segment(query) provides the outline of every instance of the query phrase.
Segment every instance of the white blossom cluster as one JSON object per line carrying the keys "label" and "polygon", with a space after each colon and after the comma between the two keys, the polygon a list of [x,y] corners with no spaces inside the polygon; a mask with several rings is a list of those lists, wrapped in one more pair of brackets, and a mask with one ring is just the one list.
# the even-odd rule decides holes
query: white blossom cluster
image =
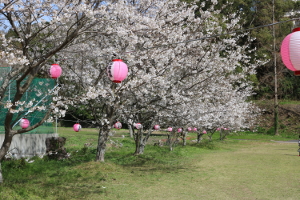
{"label": "white blossom cluster", "polygon": [[[258,110],[246,99],[253,94],[251,84],[248,80],[249,76],[254,74],[256,65],[250,63],[250,59],[246,53],[252,51],[246,46],[238,46],[239,35],[220,39],[216,38],[201,40],[200,38],[240,28],[238,16],[234,20],[222,19],[223,28],[219,18],[214,17],[220,12],[212,8],[205,11],[199,8],[201,17],[196,18],[194,14],[196,6],[189,6],[176,0],[166,1],[155,0],[157,1],[143,1],[136,4],[125,3],[125,1],[116,1],[106,4],[109,11],[105,20],[100,18],[98,24],[93,27],[93,31],[87,32],[77,39],[87,41],[71,46],[60,55],[63,64],[72,68],[65,77],[72,85],[68,86],[64,93],[78,100],[74,105],[86,105],[96,120],[107,118],[107,113],[112,111],[103,108],[110,107],[113,111],[113,119],[122,118],[125,122],[133,117],[136,123],[148,118],[160,118],[162,122],[168,123],[173,126],[186,126],[191,125],[199,127],[211,128],[224,126],[234,129],[246,128],[253,125]],[[129,68],[128,78],[120,84],[113,84],[106,75],[106,67],[112,58],[122,58]],[[236,68],[241,68],[243,72],[237,72]],[[192,40],[192,42],[183,42]]]}
{"label": "white blossom cluster", "polygon": [[[178,126],[182,127],[191,125],[208,129],[221,126],[235,129],[246,128],[253,125],[258,112],[252,103],[246,100],[253,94],[249,77],[255,73],[254,68],[261,63],[252,64],[248,55],[252,50],[246,45],[239,45],[239,39],[247,34],[233,34],[220,37],[210,37],[214,35],[226,34],[240,28],[238,15],[233,15],[220,17],[220,10],[215,9],[216,0],[211,0],[213,6],[204,9],[205,2],[198,8],[195,3],[188,4],[177,0],[145,0],[141,1],[117,0],[66,1],[58,0],[26,0],[18,1],[6,0],[0,2],[0,25],[6,32],[0,34],[0,60],[11,67],[11,71],[0,78],[0,111],[10,110],[6,115],[6,127],[12,127],[14,115],[29,109],[32,112],[36,110],[47,110],[43,122],[51,112],[55,114],[51,116],[63,117],[70,105],[85,108],[90,114],[95,125],[110,128],[116,119],[126,122],[130,120],[134,123],[145,123],[150,120],[165,126]],[[43,70],[48,71],[49,65],[58,63],[64,71],[61,79],[62,89],[53,93],[55,97],[50,107],[43,107],[43,104],[36,105],[36,101],[31,99],[22,104],[20,102],[35,77],[48,75]],[[106,68],[112,59],[122,59],[129,67],[128,77],[120,84],[112,83],[106,73]],[[16,82],[14,95],[7,103],[5,99],[7,91],[13,81]],[[11,139],[10,134],[22,133],[37,127],[40,122],[24,130],[13,131],[6,128],[6,137]],[[0,159],[8,149],[2,147],[0,151]],[[36,95],[41,97],[43,93],[36,89]],[[194,16],[196,10],[199,16]]]}

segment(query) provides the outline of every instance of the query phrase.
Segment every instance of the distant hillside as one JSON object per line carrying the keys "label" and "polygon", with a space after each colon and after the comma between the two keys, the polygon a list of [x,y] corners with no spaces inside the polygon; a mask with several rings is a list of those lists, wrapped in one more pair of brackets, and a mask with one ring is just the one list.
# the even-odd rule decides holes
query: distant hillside
{"label": "distant hillside", "polygon": [[[300,134],[300,101],[292,101],[290,102],[284,101],[280,102],[279,103],[279,134],[296,135]],[[259,119],[259,127],[262,127],[258,130],[261,132],[264,132],[268,134],[273,134],[274,132],[274,127],[273,129],[274,121],[274,101],[270,100],[266,100],[268,101],[258,101],[254,102],[263,110],[261,117]]]}

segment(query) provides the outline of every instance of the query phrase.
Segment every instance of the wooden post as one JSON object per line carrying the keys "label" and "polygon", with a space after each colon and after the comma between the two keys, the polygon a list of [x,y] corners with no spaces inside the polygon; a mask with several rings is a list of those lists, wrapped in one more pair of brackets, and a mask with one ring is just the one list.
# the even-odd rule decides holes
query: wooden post
{"label": "wooden post", "polygon": [[[278,130],[279,124],[278,120],[279,116],[278,105],[278,92],[277,75],[277,71],[276,54],[276,41],[275,28],[273,24],[273,45],[274,63],[274,123],[275,135],[279,135]],[[273,0],[273,23],[275,23],[275,1]]]}

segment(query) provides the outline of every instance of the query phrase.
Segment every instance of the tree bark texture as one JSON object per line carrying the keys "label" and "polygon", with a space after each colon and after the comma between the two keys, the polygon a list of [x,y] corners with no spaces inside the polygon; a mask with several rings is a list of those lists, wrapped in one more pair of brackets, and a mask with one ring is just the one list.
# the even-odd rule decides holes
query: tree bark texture
{"label": "tree bark texture", "polygon": [[183,132],[182,133],[183,146],[186,146],[186,139],[187,133],[185,131]]}
{"label": "tree bark texture", "polygon": [[[107,121],[103,123],[99,131],[98,140],[96,157],[95,161],[101,162],[105,162],[106,143],[108,139],[110,130],[111,128],[110,124],[112,124],[113,120],[114,108],[111,106],[105,105],[104,109],[107,115]],[[112,85],[112,89],[114,89],[115,85]]]}
{"label": "tree bark texture", "polygon": [[98,142],[96,158],[96,161],[100,162],[104,162],[105,160],[106,143],[108,139],[109,130],[108,125],[104,125],[99,131]]}
{"label": "tree bark texture", "polygon": [[8,132],[5,132],[5,138],[2,144],[0,151],[0,162],[4,160],[5,156],[9,149],[12,141],[13,136],[13,132],[12,134],[9,130]]}
{"label": "tree bark texture", "polygon": [[134,134],[133,129],[131,125],[129,125],[129,129],[130,137],[133,138],[134,136]]}
{"label": "tree bark texture", "polygon": [[0,163],[0,184],[3,183],[3,178],[2,174],[1,161]]}
{"label": "tree bark texture", "polygon": [[220,140],[224,140],[226,137],[230,132],[229,130],[224,130],[222,134],[222,137],[220,137]]}
{"label": "tree bark texture", "polygon": [[145,136],[146,137],[143,137],[143,133],[142,129],[139,129],[136,134],[135,137],[136,149],[134,155],[140,155],[144,153],[144,150],[147,142],[149,138],[152,131],[150,129]]}
{"label": "tree bark texture", "polygon": [[177,130],[175,127],[173,131],[169,133],[167,142],[169,145],[170,152],[171,151],[173,151],[173,147],[177,144],[179,140],[178,141],[179,135],[175,130]]}
{"label": "tree bark texture", "polygon": [[197,143],[200,143],[202,141],[203,137],[203,133],[198,133],[197,136]]}

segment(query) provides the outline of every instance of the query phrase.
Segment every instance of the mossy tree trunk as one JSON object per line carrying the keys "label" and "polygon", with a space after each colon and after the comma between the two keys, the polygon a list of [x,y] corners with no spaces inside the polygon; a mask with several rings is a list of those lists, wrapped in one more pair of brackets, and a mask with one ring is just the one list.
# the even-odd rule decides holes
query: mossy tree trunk
{"label": "mossy tree trunk", "polygon": [[3,183],[3,178],[2,174],[1,161],[0,163],[0,184]]}
{"label": "mossy tree trunk", "polygon": [[183,139],[183,144],[181,145],[186,146],[186,140],[187,132],[185,131],[183,131],[181,135],[182,141]]}
{"label": "mossy tree trunk", "polygon": [[108,139],[110,130],[111,130],[111,125],[113,121],[112,119],[113,117],[114,112],[114,108],[110,106],[106,105],[105,108],[105,110],[107,115],[107,119],[106,119],[102,122],[101,123],[101,127],[99,131],[98,140],[97,150],[96,157],[95,161],[99,162],[103,162],[105,161],[106,143]]}
{"label": "mossy tree trunk", "polygon": [[173,151],[174,147],[178,142],[179,141],[179,137],[181,133],[179,133],[175,130],[177,130],[177,128],[173,128],[172,133],[171,131],[168,135],[168,138],[167,143],[169,146],[170,151]]}
{"label": "mossy tree trunk", "polygon": [[203,136],[204,134],[200,132],[198,132],[197,135],[197,143],[199,143],[203,140]]}
{"label": "mossy tree trunk", "polygon": [[135,152],[134,155],[140,155],[144,153],[144,150],[148,140],[152,132],[152,130],[150,129],[146,132],[145,137],[143,131],[144,130],[140,129],[135,133],[134,131],[134,138],[136,146]]}
{"label": "mossy tree trunk", "polygon": [[108,125],[103,125],[100,129],[99,131],[98,142],[96,158],[96,161],[103,162],[105,161],[106,143],[108,139],[110,128],[109,129]]}

